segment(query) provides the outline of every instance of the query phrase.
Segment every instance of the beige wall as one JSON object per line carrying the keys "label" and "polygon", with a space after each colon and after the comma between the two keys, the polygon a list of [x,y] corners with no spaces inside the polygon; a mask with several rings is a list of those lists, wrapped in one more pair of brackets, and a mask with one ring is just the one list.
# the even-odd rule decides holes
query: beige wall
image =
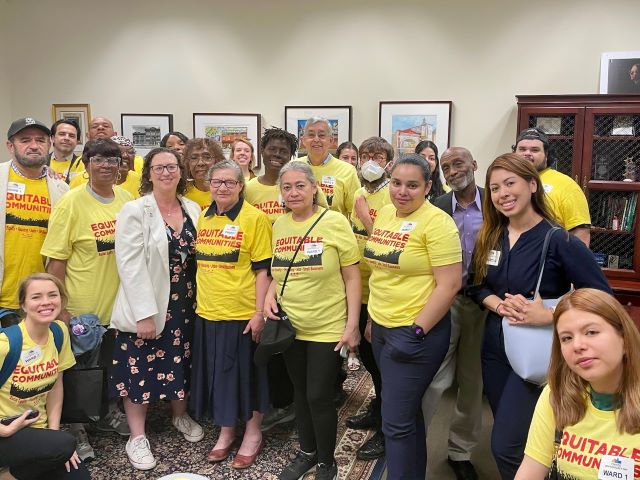
{"label": "beige wall", "polygon": [[[11,84],[9,75],[11,67],[11,63],[9,60],[9,10],[7,0],[0,0],[0,139],[5,140],[5,136],[12,119],[11,94]],[[6,160],[8,155],[4,147],[0,147],[0,161]]]}
{"label": "beige wall", "polygon": [[[99,9],[98,2],[85,0],[0,0],[0,17],[6,18],[0,44],[9,36],[11,70],[4,61],[0,77],[0,107],[7,104],[6,91],[11,93],[10,118],[30,114],[49,122],[51,103],[90,103],[93,114],[104,114],[119,124],[120,113],[174,113],[175,128],[192,135],[192,112],[233,112],[262,113],[264,125],[283,125],[284,105],[353,105],[353,140],[357,143],[378,132],[378,100],[453,100],[452,144],[468,146],[479,161],[482,178],[489,161],[510,147],[516,132],[516,94],[597,93],[601,51],[640,50],[638,31],[640,4],[637,0],[487,1],[464,0],[448,2],[397,0],[351,0],[299,1],[236,0],[229,2],[201,0],[166,1],[156,0],[112,0]],[[8,121],[2,108],[3,129]]]}

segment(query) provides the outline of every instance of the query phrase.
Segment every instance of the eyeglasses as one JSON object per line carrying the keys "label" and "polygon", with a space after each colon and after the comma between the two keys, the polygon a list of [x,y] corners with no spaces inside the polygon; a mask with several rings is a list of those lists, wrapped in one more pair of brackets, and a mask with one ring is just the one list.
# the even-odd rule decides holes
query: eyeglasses
{"label": "eyeglasses", "polygon": [[325,132],[317,132],[319,133],[312,132],[308,132],[304,134],[307,137],[312,139],[314,138],[318,138],[322,140],[327,138],[330,136]]}
{"label": "eyeglasses", "polygon": [[90,158],[90,162],[97,166],[118,166],[121,162],[121,157],[110,157],[94,156]]}
{"label": "eyeglasses", "polygon": [[151,171],[158,175],[162,174],[165,169],[169,173],[174,173],[178,171],[179,167],[180,166],[176,163],[170,163],[172,164],[160,165],[155,165],[150,167]]}
{"label": "eyeglasses", "polygon": [[360,160],[362,163],[371,160],[373,160],[377,162],[381,162],[386,161],[386,154],[378,153],[377,154],[361,153],[360,156]]}
{"label": "eyeglasses", "polygon": [[230,189],[235,188],[240,182],[236,180],[230,180],[232,179],[225,180],[215,179],[211,179],[209,182],[212,187],[218,189],[216,188],[220,188],[223,184],[226,188]]}
{"label": "eyeglasses", "polygon": [[192,155],[189,157],[189,161],[195,163],[196,163],[201,160],[206,163],[210,162],[214,159],[213,158],[210,154],[203,154],[199,155]]}

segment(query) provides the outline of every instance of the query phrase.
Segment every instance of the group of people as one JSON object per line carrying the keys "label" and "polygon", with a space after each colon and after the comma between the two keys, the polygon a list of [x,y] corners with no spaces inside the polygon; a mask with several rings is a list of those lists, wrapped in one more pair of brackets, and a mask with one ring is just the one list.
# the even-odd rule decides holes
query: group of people
{"label": "group of people", "polygon": [[[66,326],[79,316],[93,313],[108,330],[96,354],[97,364],[107,372],[108,386],[98,427],[129,437],[124,449],[133,467],[147,471],[158,464],[144,429],[148,406],[165,399],[171,402],[172,424],[189,443],[203,440],[205,431],[197,421],[208,415],[221,430],[206,460],[231,463],[236,470],[252,467],[264,447],[264,433],[275,425],[295,419],[300,447],[278,478],[296,480],[313,470],[317,480],[338,478],[335,456],[337,424],[336,398],[345,351],[357,351],[372,380],[375,396],[365,409],[346,420],[347,427],[374,431],[355,454],[364,461],[385,456],[389,480],[426,478],[426,433],[445,389],[458,385],[448,444],[449,464],[458,480],[479,478],[470,458],[482,428],[481,412],[483,391],[493,412],[492,451],[502,479],[543,479],[553,469],[563,478],[598,478],[598,471],[619,460],[630,478],[640,477],[640,336],[624,308],[619,305],[588,247],[590,222],[586,198],[571,178],[548,168],[549,138],[537,128],[521,131],[513,152],[498,156],[488,167],[484,189],[475,184],[477,164],[468,148],[448,147],[441,155],[432,141],[419,142],[412,154],[398,155],[380,136],[339,146],[337,158],[330,153],[331,127],[325,118],[311,117],[300,139],[308,154],[294,160],[299,145],[297,136],[278,128],[267,129],[260,140],[264,171],[256,177],[254,144],[247,138],[234,141],[228,161],[218,143],[173,132],[143,158],[139,157],[129,139],[117,136],[109,119],[93,118],[81,157],[72,153],[81,133],[73,120],[58,120],[51,129],[31,117],[17,120],[9,127],[7,146],[12,160],[0,165],[1,271],[0,312],[3,328],[19,322],[21,353],[0,391],[0,418],[11,420],[0,426],[0,478],[90,478],[82,461],[95,455],[82,424],[60,433],[63,371],[74,366],[73,335]],[[525,381],[514,371],[504,350],[502,317],[515,326],[554,325],[555,332],[547,387]],[[253,362],[267,319],[277,322],[287,317],[296,333],[291,345],[264,364]],[[540,269],[539,258],[548,231],[558,225],[564,229],[551,236],[538,297],[531,298]],[[10,334],[0,333],[0,368],[11,358]],[[554,310],[545,308],[541,299],[565,296]],[[24,446],[46,443],[50,448],[34,450]]]}

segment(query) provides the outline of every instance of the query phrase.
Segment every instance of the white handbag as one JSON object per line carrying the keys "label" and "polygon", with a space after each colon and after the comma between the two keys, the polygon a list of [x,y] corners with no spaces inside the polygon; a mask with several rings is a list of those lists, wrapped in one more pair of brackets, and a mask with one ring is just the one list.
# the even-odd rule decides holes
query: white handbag
{"label": "white handbag", "polygon": [[[545,383],[549,366],[554,329],[553,324],[543,326],[523,325],[511,325],[506,317],[502,317],[502,325],[505,351],[510,364],[515,373],[523,379],[534,384],[541,385]],[[540,258],[540,270],[533,298],[538,295],[551,236],[556,230],[563,230],[559,227],[553,227],[546,234]],[[543,303],[546,308],[554,307],[561,298],[543,299]]]}

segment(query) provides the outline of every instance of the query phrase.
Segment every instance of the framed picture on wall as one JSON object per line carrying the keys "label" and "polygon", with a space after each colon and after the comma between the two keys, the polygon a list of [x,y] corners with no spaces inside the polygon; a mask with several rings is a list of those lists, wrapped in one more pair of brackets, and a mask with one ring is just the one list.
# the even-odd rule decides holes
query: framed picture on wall
{"label": "framed picture on wall", "polygon": [[343,142],[351,140],[352,130],[352,106],[285,106],[285,129],[296,136],[300,142],[297,157],[307,156],[306,150],[302,144],[301,139],[305,123],[310,117],[317,116],[326,118],[331,126],[332,131],[332,135],[330,147],[330,154],[335,155],[339,145]]}
{"label": "framed picture on wall", "polygon": [[255,150],[256,164],[252,167],[260,169],[261,163],[260,147],[261,125],[261,114],[228,113],[193,113],[193,133],[194,137],[202,137],[211,138],[220,143],[225,157],[229,160],[231,152],[231,145],[234,140],[242,138],[249,140],[253,145]]}
{"label": "framed picture on wall", "polygon": [[389,141],[398,155],[413,153],[418,143],[424,140],[429,140],[435,143],[438,148],[440,155],[449,145],[451,122],[451,115],[452,101],[379,101],[379,135]]}
{"label": "framed picture on wall", "polygon": [[161,139],[165,135],[173,130],[173,114],[151,114],[121,113],[121,134],[133,141],[136,151],[139,155],[144,156],[152,149],[160,146]]}
{"label": "framed picture on wall", "polygon": [[600,83],[600,93],[619,93],[640,94],[640,51],[628,51],[626,52],[608,52],[602,53],[601,60]]}
{"label": "framed picture on wall", "polygon": [[88,129],[89,122],[91,118],[90,105],[88,104],[52,104],[52,122],[62,119],[74,120],[77,123],[81,130],[77,145],[75,149],[75,153],[81,153],[83,149]]}

